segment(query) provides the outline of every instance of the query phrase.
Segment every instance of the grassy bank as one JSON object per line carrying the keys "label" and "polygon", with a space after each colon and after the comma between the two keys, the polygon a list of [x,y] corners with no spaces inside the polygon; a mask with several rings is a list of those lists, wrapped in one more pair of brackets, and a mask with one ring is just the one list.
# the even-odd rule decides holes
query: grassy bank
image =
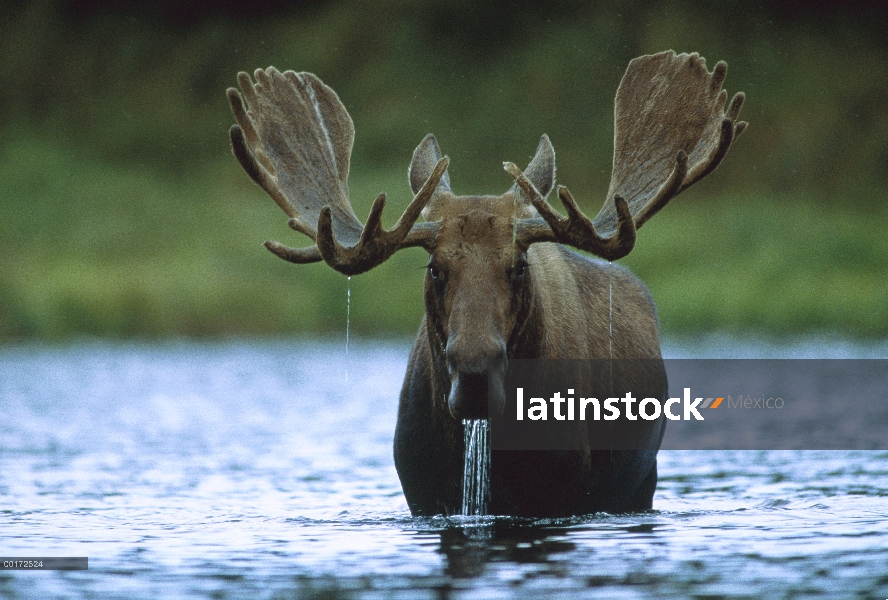
{"label": "grassy bank", "polygon": [[[422,316],[421,284],[426,257],[422,250],[405,250],[380,267],[349,281],[322,264],[295,266],[275,258],[260,245],[270,238],[297,245],[303,242],[285,226],[285,216],[246,177],[232,159],[207,164],[198,172],[179,176],[99,161],[85,153],[62,147],[45,138],[23,138],[7,145],[0,172],[0,338],[62,339],[80,335],[123,337],[191,336],[237,334],[337,334],[344,329],[350,284],[352,331],[366,336],[411,334]],[[640,231],[637,247],[623,262],[647,283],[656,301],[664,331],[671,334],[759,331],[771,335],[811,332],[832,332],[859,338],[888,336],[888,285],[883,271],[888,261],[888,242],[878,224],[888,220],[888,207],[857,207],[816,201],[800,195],[708,196],[704,184],[680,197]],[[371,200],[381,189],[390,192],[389,226],[410,199],[404,172],[368,171],[352,175],[352,194],[359,214],[366,214]],[[597,199],[584,202],[587,213],[597,210]]]}
{"label": "grassy bank", "polygon": [[239,71],[269,66],[315,72],[336,90],[354,119],[356,132],[350,187],[360,217],[380,190],[389,192],[389,225],[410,199],[405,174],[413,147],[432,131],[451,161],[450,173],[456,193],[501,193],[511,182],[500,166],[503,159],[525,164],[543,132],[549,134],[557,150],[558,182],[568,185],[586,212],[595,215],[603,200],[611,167],[614,93],[627,64],[634,57],[671,48],[730,63],[725,89],[748,94],[741,117],[751,124],[718,171],[686,193],[642,229],[636,250],[623,261],[650,286],[666,332],[680,335],[714,331],[777,336],[818,332],[858,338],[888,337],[885,235],[888,150],[888,41],[883,25],[861,6],[836,3],[750,7],[749,3],[672,0],[586,4],[555,2],[488,3],[419,1],[258,3],[244,6],[204,2],[65,3],[58,0],[28,0],[7,6],[0,24],[0,66],[9,84],[0,88],[0,339],[64,339],[77,336],[141,337],[339,333],[344,328],[350,284],[352,328],[362,336],[414,333],[422,313],[420,285],[426,256],[412,249],[350,282],[323,265],[290,266],[261,248],[265,238],[301,245],[280,212],[247,178],[231,157],[225,132],[233,121],[223,93]]}

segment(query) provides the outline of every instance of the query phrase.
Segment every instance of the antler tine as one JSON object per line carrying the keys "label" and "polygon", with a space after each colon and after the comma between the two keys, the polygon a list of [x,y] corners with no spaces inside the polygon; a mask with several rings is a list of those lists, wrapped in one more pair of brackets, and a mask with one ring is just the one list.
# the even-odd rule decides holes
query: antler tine
{"label": "antler tine", "polygon": [[636,227],[626,202],[621,196],[614,196],[614,202],[618,217],[618,225],[616,230],[610,237],[603,237],[597,231],[591,220],[582,213],[567,188],[563,186],[558,186],[558,195],[568,214],[567,218],[563,217],[554,210],[535,187],[514,163],[506,162],[503,167],[513,177],[542,217],[542,219],[521,219],[517,227],[517,243],[525,247],[533,243],[546,241],[567,244],[609,260],[616,260],[628,254],[634,247],[636,236]]}
{"label": "antler tine", "polygon": [[[687,176],[686,180],[678,190],[676,194],[689,187],[713,171],[724,158],[733,142],[746,128],[748,124],[744,121],[736,122],[745,99],[745,95],[742,91],[734,94],[721,125],[719,141],[707,159],[697,164]],[[722,95],[727,93],[722,89]],[[721,61],[718,65],[725,65]]]}
{"label": "antler tine", "polygon": [[721,87],[727,75],[727,64],[723,61],[718,61],[713,69],[710,82],[710,91],[717,94],[720,93]]}
{"label": "antler tine", "polygon": [[358,243],[351,247],[343,247],[333,234],[331,210],[327,206],[321,211],[317,231],[317,245],[320,255],[328,265],[340,272],[350,276],[365,272],[382,263],[400,249],[412,246],[430,247],[439,228],[438,223],[414,224],[433,195],[447,168],[449,160],[446,156],[439,160],[434,169],[394,227],[388,231],[384,230],[381,224],[381,217],[386,198],[385,194],[380,194],[375,200]]}
{"label": "antler tine", "polygon": [[739,115],[739,113],[745,100],[745,94],[742,92],[737,92],[733,98],[727,111],[726,116],[733,121],[735,121]]}
{"label": "antler tine", "polygon": [[[244,132],[240,126],[234,124],[230,130],[230,136],[233,153],[243,168],[254,182],[262,188],[291,219],[298,219],[298,212],[295,208],[283,194],[272,176],[264,166],[259,164],[253,154],[249,149],[244,138]],[[237,103],[240,104],[240,99],[235,90],[231,89],[237,99]],[[233,97],[229,93],[229,98]]]}
{"label": "antler tine", "polygon": [[400,246],[401,248],[416,247],[421,247],[429,251],[433,249],[438,233],[441,228],[441,222],[433,222],[417,223],[413,225],[404,239]]}
{"label": "antler tine", "polygon": [[402,238],[407,235],[436,191],[447,170],[449,163],[449,157],[444,156],[437,162],[435,167],[422,187],[398,221],[390,233],[393,236]]}
{"label": "antler tine", "polygon": [[726,155],[733,140],[734,134],[734,124],[731,119],[727,118],[722,120],[720,136],[718,143],[714,148],[707,159],[697,164],[687,176],[684,182],[676,192],[676,194],[686,189],[713,171],[720,163]]}
{"label": "antler tine", "polygon": [[675,165],[672,172],[667,180],[659,190],[655,196],[638,214],[634,219],[636,228],[639,228],[648,220],[660,210],[675,196],[690,183],[683,185],[686,179],[688,158],[684,151],[678,150],[675,161]]}
{"label": "antler tine", "polygon": [[[237,122],[243,130],[248,142],[257,154],[257,158],[263,166],[271,172],[274,172],[274,167],[269,158],[262,149],[261,142],[252,121],[248,115],[240,95],[235,88],[227,88],[227,96]],[[239,85],[245,98],[251,105],[256,105],[256,98],[249,75],[241,71],[238,75]]]}
{"label": "antler tine", "polygon": [[[548,203],[533,183],[526,177],[521,169],[515,164],[511,162],[503,162],[504,170],[510,174],[519,186],[526,194],[537,211],[547,223],[551,222],[556,224],[557,227],[561,227],[562,221],[567,221],[557,213]],[[547,240],[540,241],[555,241],[555,238]],[[555,231],[555,227],[552,227],[553,235]]]}
{"label": "antler tine", "polygon": [[[290,218],[287,223],[291,228],[304,234],[315,240],[316,236],[316,230],[299,218],[298,213],[290,202],[284,197],[282,192],[264,166],[260,165],[247,146],[244,136],[244,131],[237,125],[233,125],[230,130],[230,136],[234,155],[252,180],[260,186]],[[265,242],[265,247],[274,254],[287,261],[299,264],[318,262],[322,260],[316,245],[302,249],[296,249],[270,240]],[[236,116],[239,121],[249,122],[243,112],[243,108],[236,90],[229,88],[229,97]],[[250,124],[250,130],[255,137],[255,132]]]}
{"label": "antler tine", "polygon": [[270,252],[283,259],[296,264],[304,264],[320,262],[322,258],[316,245],[310,247],[297,249],[281,244],[278,242],[269,240],[263,244]]}

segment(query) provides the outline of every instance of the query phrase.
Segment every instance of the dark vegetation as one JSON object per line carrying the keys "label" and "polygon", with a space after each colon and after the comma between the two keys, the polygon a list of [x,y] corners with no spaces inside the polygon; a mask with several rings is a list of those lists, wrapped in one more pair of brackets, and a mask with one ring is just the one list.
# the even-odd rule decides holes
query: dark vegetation
{"label": "dark vegetation", "polygon": [[[34,2],[0,4],[0,269],[0,340],[79,336],[145,337],[244,334],[340,334],[345,325],[347,280],[324,265],[294,266],[275,258],[260,246],[268,238],[299,244],[277,207],[247,178],[231,155],[226,132],[233,122],[224,93],[238,71],[266,67],[312,71],[337,91],[354,119],[357,133],[350,183],[354,203],[363,218],[378,191],[389,192],[389,226],[411,198],[406,173],[412,151],[425,134],[433,131],[451,160],[450,172],[456,193],[501,193],[512,183],[501,162],[527,163],[542,133],[549,133],[557,152],[557,182],[568,185],[587,214],[598,212],[611,172],[612,98],[629,59],[669,48],[729,62],[726,90],[747,92],[742,118],[751,124],[718,171],[680,197],[640,232],[636,250],[623,261],[648,284],[658,305],[663,330],[676,335],[720,331],[778,336],[825,332],[860,338],[888,336],[888,201],[888,28],[868,3],[790,2],[763,8],[740,2],[645,2],[595,6],[568,2],[279,2]],[[421,289],[425,252],[411,249],[350,283],[352,332],[369,336],[414,333],[422,313]]]}

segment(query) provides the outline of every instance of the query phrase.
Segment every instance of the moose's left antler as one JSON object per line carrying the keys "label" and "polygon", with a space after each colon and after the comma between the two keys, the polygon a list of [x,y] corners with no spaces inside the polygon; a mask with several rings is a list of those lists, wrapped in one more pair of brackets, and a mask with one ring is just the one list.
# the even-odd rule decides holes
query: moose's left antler
{"label": "moose's left antler", "polygon": [[672,198],[713,171],[723,159],[732,143],[746,128],[747,122],[736,122],[745,97],[742,92],[736,94],[725,111],[727,92],[720,89],[728,68],[724,62],[717,63],[712,73],[707,72],[704,59],[695,53],[690,55],[667,52],[640,57],[631,61],[617,91],[615,103],[615,142],[613,172],[606,202],[593,221],[582,214],[566,188],[559,186],[559,196],[568,213],[568,217],[561,217],[545,200],[514,164],[506,162],[505,167],[525,193],[542,218],[525,220],[518,224],[518,240],[525,245],[542,240],[568,244],[613,261],[628,254],[634,246],[636,230],[667,204]]}

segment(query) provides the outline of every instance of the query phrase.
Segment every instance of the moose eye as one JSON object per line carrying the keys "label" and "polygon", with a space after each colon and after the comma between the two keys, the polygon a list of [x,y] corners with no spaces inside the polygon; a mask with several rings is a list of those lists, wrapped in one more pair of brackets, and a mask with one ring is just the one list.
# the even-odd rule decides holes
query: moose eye
{"label": "moose eye", "polygon": [[511,284],[513,291],[517,293],[523,286],[528,264],[522,261],[512,266],[509,272]]}
{"label": "moose eye", "polygon": [[428,272],[431,278],[435,280],[440,280],[442,277],[442,273],[440,269],[434,264],[430,264],[428,267]]}

